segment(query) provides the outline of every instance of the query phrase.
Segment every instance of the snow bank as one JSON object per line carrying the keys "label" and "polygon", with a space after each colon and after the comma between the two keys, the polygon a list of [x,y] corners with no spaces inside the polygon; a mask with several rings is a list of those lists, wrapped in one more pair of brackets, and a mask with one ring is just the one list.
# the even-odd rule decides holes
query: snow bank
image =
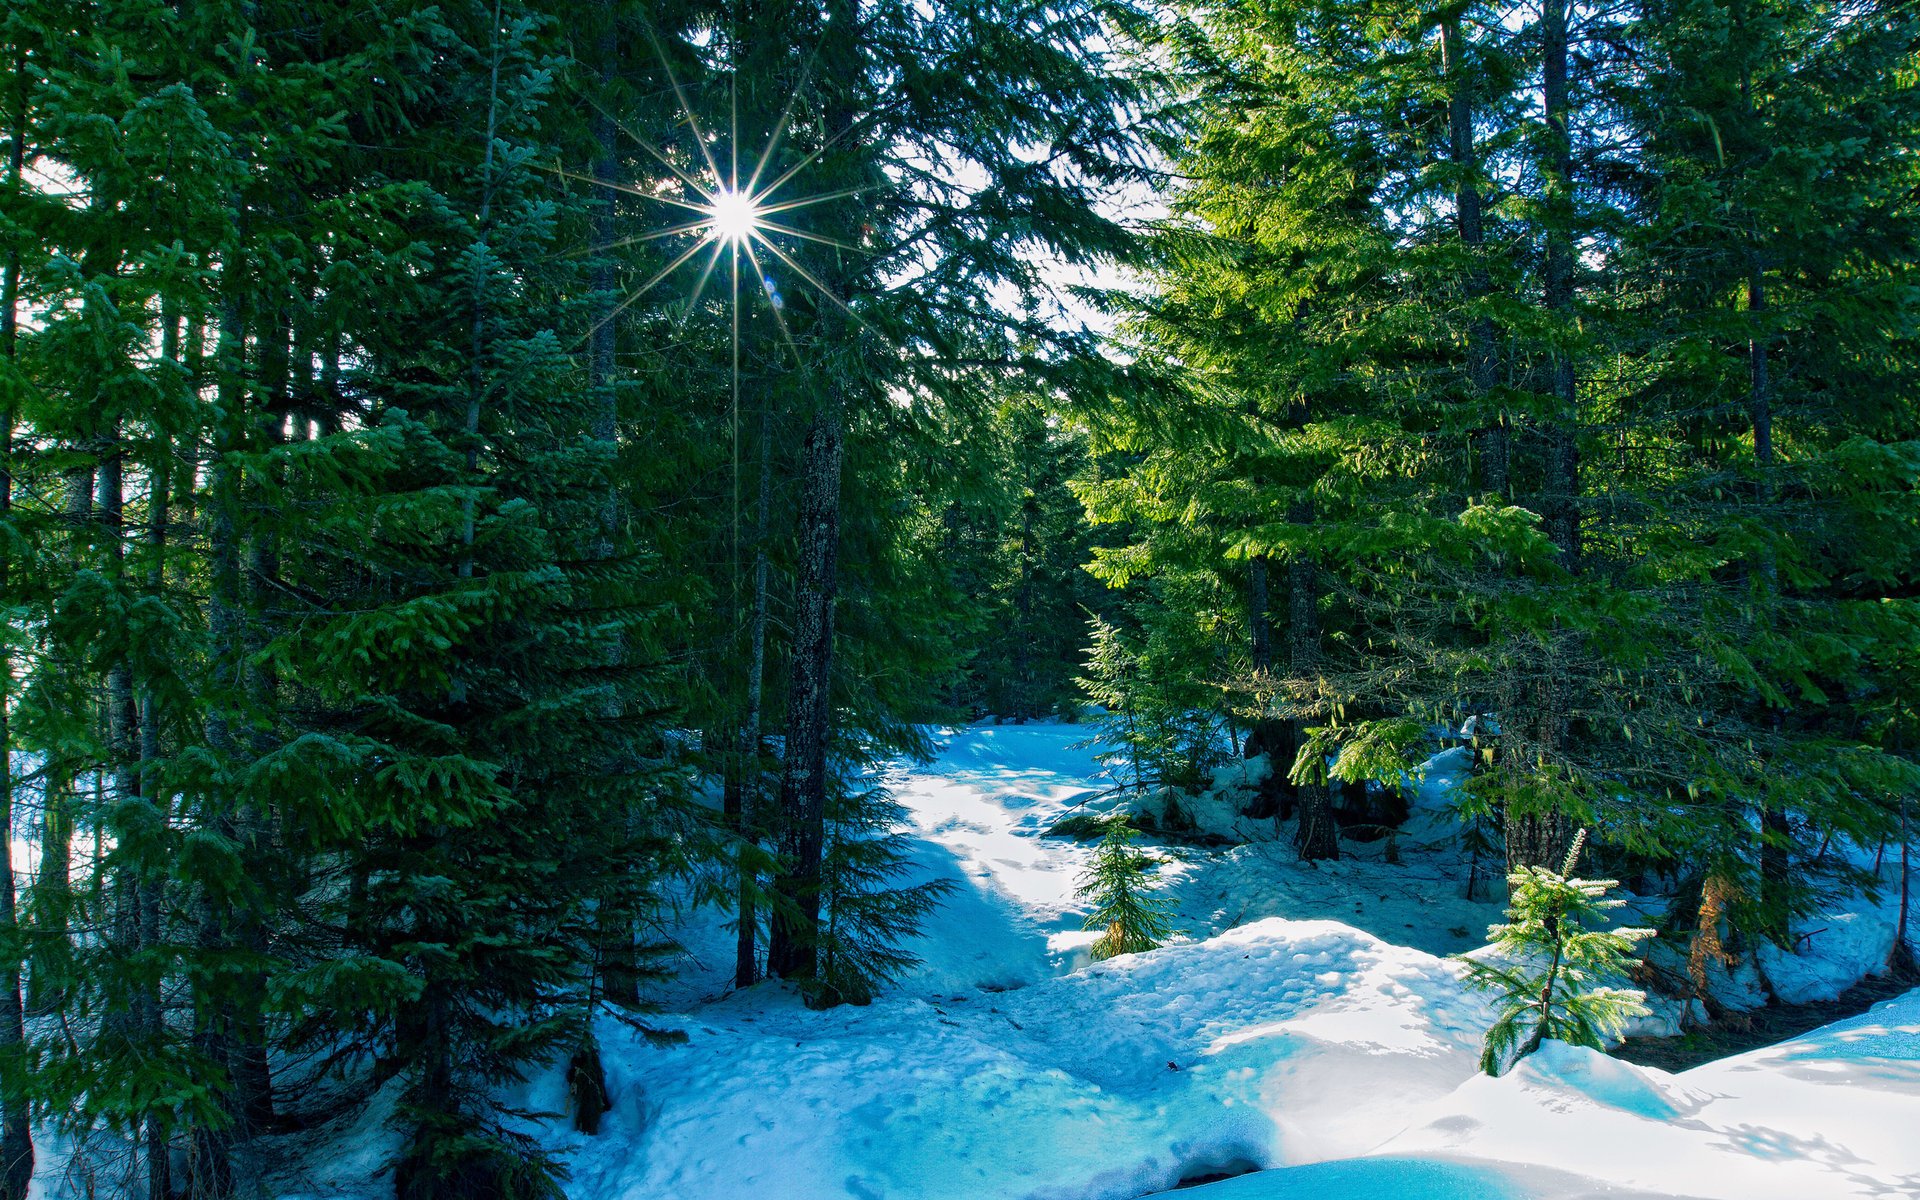
{"label": "snow bank", "polygon": [[[1181,1194],[1199,1200],[1481,1200],[1673,1196],[1736,1200],[1920,1197],[1920,992],[1788,1043],[1675,1076],[1556,1044],[1496,1081],[1475,1070],[1488,1008],[1439,954],[1478,945],[1502,906],[1462,899],[1465,862],[1457,848],[1413,846],[1400,864],[1362,856],[1309,866],[1271,839],[1225,849],[1157,846],[1183,938],[1157,951],[1088,965],[1075,882],[1092,848],[1043,833],[1066,814],[1120,804],[1077,728],[1037,724],[960,728],[935,763],[897,769],[888,781],[908,808],[916,874],[952,880],[956,890],[913,947],[927,962],[870,1007],[810,1013],[780,984],[730,993],[731,939],[716,916],[681,931],[689,950],[662,1026],[686,1033],[685,1045],[657,1049],[611,1018],[599,1026],[614,1104],[595,1139],[549,1121],[540,1136],[571,1161],[573,1200],[1128,1200],[1209,1175],[1262,1170]],[[275,1179],[278,1195],[378,1197],[391,1183],[371,1175],[389,1138],[371,1112],[343,1132],[316,1133],[304,1170]],[[1435,757],[1415,797],[1415,819],[1441,820],[1466,763],[1452,750]],[[1816,955],[1863,962],[1875,944],[1868,925],[1821,921],[1809,945]],[[523,1110],[562,1112],[566,1085],[558,1067],[510,1097]],[[1222,769],[1210,794],[1223,800],[1241,787],[1238,762]],[[1810,968],[1777,962],[1770,978]]]}
{"label": "snow bank", "polygon": [[1770,942],[1763,942],[1756,952],[1757,967],[1772,991],[1783,1003],[1798,1004],[1834,999],[1868,976],[1883,974],[1896,941],[1896,921],[1862,900],[1862,907],[1850,911],[1828,912],[1794,923],[1795,953],[1789,953]]}
{"label": "snow bank", "polygon": [[1270,1166],[1361,1153],[1470,1073],[1485,1010],[1461,991],[1452,965],[1333,922],[1267,920],[1206,940],[1114,960],[1022,989],[883,1000],[869,1008],[807,1014],[783,988],[762,986],[675,1023],[689,1036],[686,1046],[655,1050],[617,1024],[601,1028],[615,1106],[599,1139],[571,1138],[577,1194],[584,1197],[908,1197],[925,1200],[1022,1196],[1122,1200],[1235,1166]]}
{"label": "snow bank", "polygon": [[1552,1044],[1499,1080],[1477,1076],[1432,1108],[1418,1127],[1384,1143],[1382,1153],[1451,1156],[1554,1169],[1650,1195],[1736,1200],[1842,1200],[1845,1196],[1888,1200],[1920,1194],[1920,1085],[1920,995],[1919,989],[1862,1015],[1789,1041],[1675,1075],[1620,1062],[1584,1049]]}

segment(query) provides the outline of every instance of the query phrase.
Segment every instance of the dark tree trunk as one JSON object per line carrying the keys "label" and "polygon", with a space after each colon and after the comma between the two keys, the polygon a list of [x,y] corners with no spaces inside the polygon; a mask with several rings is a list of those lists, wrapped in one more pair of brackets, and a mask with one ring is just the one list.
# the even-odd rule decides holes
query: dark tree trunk
{"label": "dark tree trunk", "polygon": [[[33,1175],[34,1157],[27,1100],[22,1087],[9,1086],[0,1095],[0,1200],[24,1200]],[[13,664],[10,641],[0,639],[0,836],[10,848],[14,834],[10,710]],[[15,1061],[24,1054],[25,1041],[21,959],[9,951],[0,972],[0,1060]],[[0,280],[0,359],[10,364],[17,354],[17,313],[21,260],[17,246],[9,251]],[[20,195],[24,163],[25,126],[24,63],[16,57],[7,174],[9,195]],[[11,394],[0,414],[0,526],[11,520],[13,432],[17,416]],[[17,945],[18,920],[17,887],[10,854],[0,855],[0,944]],[[10,547],[0,543],[0,595],[8,595],[11,579]]]}
{"label": "dark tree trunk", "polygon": [[1254,679],[1255,698],[1260,707],[1245,744],[1245,756],[1268,755],[1271,768],[1244,815],[1256,819],[1281,819],[1291,797],[1286,775],[1293,759],[1293,740],[1286,723],[1271,716],[1276,680],[1273,659],[1271,624],[1269,614],[1269,559],[1259,554],[1249,560],[1249,600],[1250,656]]}
{"label": "dark tree trunk", "polygon": [[[33,889],[32,906],[38,935],[31,961],[26,1007],[29,1014],[40,1015],[61,1009],[65,999],[64,973],[70,954],[69,918],[72,906],[72,843],[78,784],[71,762],[49,761],[42,790],[43,800],[40,865]],[[67,567],[76,572],[84,558],[82,549],[93,515],[95,473],[92,466],[74,466],[63,472],[65,492],[62,521],[68,542]]]}
{"label": "dark tree trunk", "polygon": [[[1450,158],[1460,174],[1455,191],[1456,218],[1461,240],[1472,259],[1466,292],[1471,301],[1482,301],[1490,291],[1488,273],[1481,259],[1485,243],[1483,201],[1478,186],[1478,165],[1473,125],[1474,115],[1473,69],[1467,61],[1460,12],[1449,13],[1440,26],[1443,67],[1450,83],[1449,112]],[[1475,405],[1486,405],[1496,380],[1495,348],[1497,335],[1493,322],[1484,316],[1475,318],[1468,327],[1467,367],[1470,392]],[[1477,439],[1480,449],[1482,486],[1486,492],[1502,499],[1510,497],[1509,445],[1504,417],[1492,413]]]}
{"label": "dark tree trunk", "polygon": [[[1289,635],[1290,671],[1297,679],[1314,671],[1321,661],[1318,568],[1310,556],[1297,551],[1289,561]],[[1337,827],[1333,813],[1333,793],[1337,785],[1330,777],[1319,781],[1311,777],[1298,786],[1294,797],[1299,817],[1294,842],[1302,861],[1332,860],[1340,856]],[[1314,518],[1311,502],[1303,499],[1292,505],[1288,519],[1297,524],[1311,523]],[[1303,748],[1309,739],[1305,721],[1296,717],[1291,723],[1292,743]]]}
{"label": "dark tree trunk", "polygon": [[[827,749],[832,729],[832,658],[838,563],[845,391],[854,384],[860,331],[850,316],[834,311],[848,300],[847,263],[837,254],[823,256],[821,276],[828,297],[819,319],[838,328],[823,331],[840,352],[829,356],[830,369],[815,372],[818,402],[805,440],[791,671],[781,789],[781,870],[774,883],[783,909],[773,914],[767,970],[785,979],[816,978],[828,774]],[[823,114],[823,138],[853,153],[854,91],[860,72],[858,6],[851,0],[827,0],[818,73],[827,90]],[[854,223],[845,205],[821,208],[824,225]],[[857,231],[848,229],[843,236],[857,242]]]}
{"label": "dark tree trunk", "polygon": [[[236,745],[227,697],[240,682],[239,661],[242,655],[240,549],[236,520],[238,482],[232,459],[242,448],[246,336],[241,307],[241,264],[230,264],[220,311],[216,366],[221,417],[208,474],[208,634],[212,691],[219,700],[208,708],[205,724],[207,744],[223,773],[233,768]],[[195,1200],[219,1200],[234,1193],[232,1156],[235,1132],[243,1123],[236,1090],[229,1085],[217,1099],[233,1113],[224,1126],[202,1121],[190,1131],[187,1194]],[[193,991],[195,1049],[218,1071],[231,1075],[235,1016],[227,994],[231,981],[197,975]],[[196,937],[199,954],[213,961],[230,953],[236,929],[224,885],[205,884],[201,891]],[[218,835],[238,840],[238,833],[227,783],[217,780],[202,821]]]}
{"label": "dark tree trunk", "polygon": [[[1759,474],[1758,492],[1763,514],[1773,503],[1772,471],[1774,459],[1768,343],[1764,328],[1767,299],[1763,269],[1757,258],[1750,267],[1747,283],[1747,304],[1750,318],[1756,326],[1748,346],[1749,378],[1749,413],[1754,443],[1755,465]],[[1784,944],[1789,934],[1792,900],[1790,849],[1791,827],[1788,812],[1775,805],[1767,805],[1761,812],[1762,836],[1760,843],[1761,916],[1769,936]],[[1761,581],[1770,600],[1777,588],[1777,566],[1769,553],[1760,564]]]}
{"label": "dark tree trunk", "polygon": [[762,729],[769,589],[768,526],[771,495],[771,399],[764,397],[760,406],[757,492],[753,533],[754,572],[745,709],[739,736],[740,788],[739,835],[743,844],[739,869],[735,983],[742,988],[754,984],[758,976],[756,899],[759,884],[752,858],[763,819],[765,775],[762,750]]}
{"label": "dark tree trunk", "polygon": [[[1575,294],[1572,225],[1574,206],[1569,108],[1568,0],[1544,0],[1542,27],[1544,49],[1543,98],[1549,143],[1546,166],[1548,222],[1544,271],[1544,300],[1562,335],[1572,330]],[[1580,542],[1578,418],[1575,365],[1570,351],[1557,347],[1550,355],[1550,389],[1556,411],[1547,424],[1547,459],[1544,504],[1547,532],[1569,567],[1579,564]]]}
{"label": "dark tree trunk", "polygon": [[830,734],[832,637],[836,596],[842,437],[839,395],[829,391],[806,436],[795,622],[784,761],[781,781],[782,869],[774,884],[790,911],[775,912],[770,937],[768,971],[783,978],[812,978],[815,972],[827,776],[826,751]]}

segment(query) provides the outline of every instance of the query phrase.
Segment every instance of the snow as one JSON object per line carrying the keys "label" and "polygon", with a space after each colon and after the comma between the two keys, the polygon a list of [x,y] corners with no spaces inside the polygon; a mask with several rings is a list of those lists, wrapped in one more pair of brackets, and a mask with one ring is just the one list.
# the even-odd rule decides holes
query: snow
{"label": "snow", "polygon": [[1870,974],[1880,974],[1888,960],[1896,938],[1896,919],[1871,908],[1822,913],[1794,923],[1791,932],[1797,946],[1806,946],[1803,952],[1790,954],[1770,942],[1761,944],[1756,954],[1758,970],[1779,1000],[1793,1005],[1833,999]]}
{"label": "snow", "polygon": [[1651,1194],[1746,1200],[1872,1197],[1888,1200],[1920,1194],[1920,1080],[1920,991],[1913,991],[1862,1015],[1777,1045],[1676,1074],[1632,1066],[1583,1049],[1551,1044],[1501,1079],[1474,1078],[1436,1106],[1419,1127],[1387,1141],[1380,1150],[1401,1155],[1439,1154],[1558,1169]]}
{"label": "snow", "polygon": [[[1093,757],[1085,726],[1034,724],[956,728],[933,763],[895,768],[887,781],[908,810],[916,871],[956,887],[913,948],[926,963],[870,1006],[811,1012],[781,983],[730,990],[730,937],[711,913],[688,924],[683,976],[656,1025],[686,1033],[684,1045],[657,1048],[611,1017],[598,1028],[615,1104],[592,1139],[549,1121],[540,1135],[570,1163],[573,1200],[1020,1200],[1129,1200],[1210,1176],[1239,1175],[1180,1193],[1195,1200],[1666,1197],[1810,1200],[1920,1196],[1920,991],[1789,1042],[1674,1075],[1553,1043],[1498,1080],[1476,1073],[1487,1008],[1445,956],[1480,944],[1500,905],[1462,899],[1466,862],[1455,838],[1403,839],[1400,862],[1386,862],[1384,843],[1347,843],[1341,862],[1301,865],[1270,823],[1238,819],[1234,796],[1250,793],[1265,763],[1228,764],[1192,807],[1206,828],[1251,824],[1257,840],[1222,848],[1154,844],[1182,934],[1160,950],[1090,964],[1075,885],[1092,847],[1045,832],[1072,811],[1109,811],[1123,802]],[[355,1126],[308,1137],[280,1195],[382,1196],[367,1147],[388,1144],[364,1113]],[[1764,963],[1774,989],[1818,976],[1829,987],[1884,948],[1877,909],[1812,921],[1814,959]],[[1433,761],[1416,790],[1414,820],[1440,821],[1465,763],[1451,750]],[[566,1085],[557,1066],[509,1097],[527,1111],[563,1111]],[[342,1141],[356,1143],[338,1170],[324,1163]]]}

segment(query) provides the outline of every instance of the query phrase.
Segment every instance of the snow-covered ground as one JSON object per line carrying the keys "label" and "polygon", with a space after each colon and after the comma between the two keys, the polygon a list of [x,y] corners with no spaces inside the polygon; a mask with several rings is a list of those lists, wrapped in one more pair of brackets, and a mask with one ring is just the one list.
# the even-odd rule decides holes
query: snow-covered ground
{"label": "snow-covered ground", "polygon": [[[897,770],[889,782],[911,813],[917,865],[958,885],[915,948],[925,965],[870,1006],[811,1013],[780,983],[729,991],[730,940],[716,924],[690,926],[684,976],[662,1025],[685,1032],[685,1044],[658,1049],[612,1019],[601,1030],[614,1104],[597,1138],[551,1124],[544,1136],[571,1161],[577,1200],[1107,1200],[1143,1196],[1205,1176],[1254,1172],[1186,1192],[1197,1200],[1667,1196],[1761,1200],[1920,1197],[1920,991],[1782,1045],[1673,1075],[1553,1044],[1498,1081],[1475,1073],[1486,1009],[1442,954],[1478,944],[1498,905],[1461,900],[1462,861],[1443,836],[1402,838],[1396,864],[1376,842],[1350,861],[1306,867],[1275,841],[1215,849],[1163,847],[1183,936],[1158,951],[1089,964],[1074,885],[1091,848],[1043,833],[1073,808],[1114,804],[1080,727],[1041,724],[958,729],[933,764]],[[352,1131],[332,1131],[325,1144],[352,1142],[353,1156],[336,1164],[322,1147],[273,1181],[278,1196],[377,1193],[367,1175],[385,1135],[366,1113]],[[564,1109],[565,1085],[557,1068],[514,1098],[530,1110]],[[1219,805],[1202,820],[1235,819]]]}

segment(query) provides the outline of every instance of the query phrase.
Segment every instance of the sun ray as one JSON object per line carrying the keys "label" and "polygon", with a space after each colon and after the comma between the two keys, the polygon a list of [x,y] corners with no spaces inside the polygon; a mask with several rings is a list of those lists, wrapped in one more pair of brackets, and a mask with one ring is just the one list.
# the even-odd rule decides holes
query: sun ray
{"label": "sun ray", "polygon": [[761,204],[756,208],[760,213],[770,215],[806,207],[835,200],[850,198],[886,186],[878,184],[852,188],[771,204]]}
{"label": "sun ray", "polygon": [[778,245],[761,236],[759,241],[792,270],[798,274],[863,328],[873,331],[868,322],[807,269],[787,254]]}
{"label": "sun ray", "polygon": [[759,188],[759,182],[790,127],[792,115],[796,104],[810,82],[811,76],[825,43],[823,38],[815,47],[803,67],[798,84],[790,91],[781,112],[769,134],[768,140],[744,189],[751,194],[763,194]]}
{"label": "sun ray", "polygon": [[680,324],[684,324],[697,306],[705,287],[717,264],[727,248],[726,243],[718,239],[713,240],[714,253],[708,260],[696,282],[696,285],[682,315]]}
{"label": "sun ray", "polygon": [[768,306],[779,330],[799,369],[805,372],[806,363],[786,321],[777,297],[772,288],[765,268],[754,252],[752,242],[748,241],[742,247],[755,268],[755,274],[768,301]]}
{"label": "sun ray", "polygon": [[721,172],[678,78],[650,22],[641,17],[650,44],[668,79],[674,94],[693,134],[694,141],[701,155],[715,179],[721,178]]}
{"label": "sun ray", "polygon": [[624,312],[655,286],[696,254],[706,242],[696,242],[666,266],[662,268],[612,310],[595,323],[576,344],[576,348],[586,342],[601,328]]}
{"label": "sun ray", "polygon": [[784,172],[773,182],[767,185],[756,194],[762,196],[771,195],[788,181],[831,149],[841,140],[866,126],[876,122],[879,114],[871,113],[829,137],[821,144]]}
{"label": "sun ray", "polygon": [[621,132],[631,139],[664,167],[687,185],[698,190],[704,190],[695,178],[676,164],[659,148],[638,133],[583,90],[576,89],[589,105],[615,125]]}
{"label": "sun ray", "polygon": [[589,246],[573,252],[571,257],[584,257],[630,246],[695,232],[709,227],[710,221],[703,219],[643,234],[630,235],[602,245]]}
{"label": "sun ray", "polygon": [[652,200],[698,212],[706,212],[705,207],[699,203],[683,200],[649,191],[632,184],[616,181],[599,179],[593,176],[561,167],[542,164],[533,164],[536,169],[565,178],[604,187],[640,198]]}
{"label": "sun ray", "polygon": [[822,235],[811,233],[762,219],[757,222],[758,229],[830,246],[853,253],[872,253],[861,247]]}

